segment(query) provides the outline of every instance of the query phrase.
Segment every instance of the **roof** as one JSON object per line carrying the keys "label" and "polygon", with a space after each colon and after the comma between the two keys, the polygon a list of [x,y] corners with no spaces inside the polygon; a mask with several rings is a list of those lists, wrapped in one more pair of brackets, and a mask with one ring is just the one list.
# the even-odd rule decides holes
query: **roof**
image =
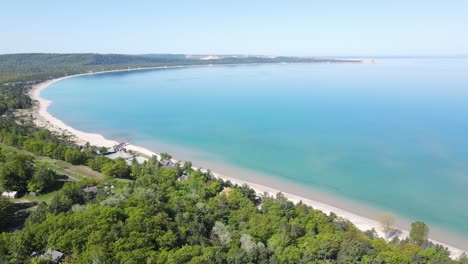
{"label": "roof", "polygon": [[180,181],[184,181],[188,180],[188,178],[189,176],[184,174],[184,175],[181,176],[177,179]]}
{"label": "roof", "polygon": [[98,189],[97,186],[93,186],[91,187],[87,187],[83,189],[82,190],[87,193],[95,193],[93,194],[97,193]]}
{"label": "roof", "polygon": [[163,168],[164,167],[170,167],[174,166],[174,163],[170,160],[164,160],[160,161],[160,162]]}
{"label": "roof", "polygon": [[7,192],[9,191],[4,191],[2,194],[2,196],[10,198],[16,198],[18,196],[18,192],[17,191],[13,191]]}
{"label": "roof", "polygon": [[130,154],[125,152],[119,151],[120,152],[111,153],[113,154],[106,155],[104,156],[110,159],[114,160],[118,158],[122,158],[126,160],[129,159],[133,159],[133,156]]}
{"label": "roof", "polygon": [[111,147],[110,150],[112,152],[117,152],[123,150],[127,144],[128,143],[120,143],[118,144],[117,144]]}
{"label": "roof", "polygon": [[57,262],[61,259],[63,258],[64,254],[61,252],[55,250],[49,249],[44,253],[43,258],[49,259],[53,262]]}
{"label": "roof", "polygon": [[144,162],[149,160],[150,159],[146,158],[140,156],[136,156],[135,159],[138,164],[143,164]]}

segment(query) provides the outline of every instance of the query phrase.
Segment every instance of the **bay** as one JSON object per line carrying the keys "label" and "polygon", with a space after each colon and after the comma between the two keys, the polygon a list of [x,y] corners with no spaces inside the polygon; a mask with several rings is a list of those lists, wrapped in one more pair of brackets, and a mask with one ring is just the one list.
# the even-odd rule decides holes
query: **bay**
{"label": "bay", "polygon": [[309,188],[315,189],[412,219],[422,220],[432,225],[468,237],[468,136],[468,59],[383,59],[374,64],[340,63],[287,64],[201,67],[151,70],[82,76],[56,82],[42,92],[42,97],[53,101],[48,112],[72,126],[83,131],[103,134],[106,138],[122,141],[130,139],[133,144],[145,146],[161,152],[156,146],[170,146],[196,153],[197,159],[223,163],[255,171]]}

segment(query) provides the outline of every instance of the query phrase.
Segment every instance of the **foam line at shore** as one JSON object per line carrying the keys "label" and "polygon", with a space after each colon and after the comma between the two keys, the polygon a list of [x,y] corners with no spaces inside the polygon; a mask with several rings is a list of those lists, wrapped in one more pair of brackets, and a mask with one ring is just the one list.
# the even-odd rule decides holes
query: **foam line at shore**
{"label": "foam line at shore", "polygon": [[[54,79],[33,86],[29,93],[32,99],[38,102],[38,105],[34,107],[34,120],[36,125],[40,127],[44,127],[56,133],[69,135],[75,139],[78,144],[84,144],[88,142],[92,145],[110,147],[119,143],[116,141],[107,139],[103,136],[99,134],[80,131],[66,124],[49,113],[47,108],[51,105],[52,101],[40,97],[41,92],[53,83],[69,78],[87,75],[140,70],[190,67],[197,66],[211,66],[209,65],[195,65],[191,66],[168,66],[145,68],[141,68],[95,72],[73,75]],[[246,184],[260,194],[267,193],[270,195],[276,195],[279,191],[287,198],[296,203],[300,201],[327,214],[332,212],[339,216],[348,220],[361,230],[366,230],[375,229],[380,236],[385,237],[378,222],[369,218],[355,214],[339,208],[314,200],[263,185],[255,183],[255,177],[250,181],[231,177],[214,172],[212,172],[213,176],[224,180],[228,180],[235,184],[241,185]],[[126,148],[144,155],[149,156],[158,155],[154,152],[144,147],[129,144]],[[452,258],[456,258],[465,251],[447,244],[437,241],[431,239],[432,242],[442,245],[450,250]],[[409,235],[409,231],[404,229],[398,229],[402,232],[398,236],[401,238],[405,238]]]}

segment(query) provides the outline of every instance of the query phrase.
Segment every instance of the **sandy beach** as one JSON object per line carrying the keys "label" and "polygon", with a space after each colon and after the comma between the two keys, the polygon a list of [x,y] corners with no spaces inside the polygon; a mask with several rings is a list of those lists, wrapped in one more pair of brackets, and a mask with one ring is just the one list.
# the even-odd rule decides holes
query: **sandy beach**
{"label": "sandy beach", "polygon": [[[124,70],[107,71],[103,72],[79,74],[50,80],[33,86],[29,93],[32,99],[36,101],[33,115],[35,124],[40,127],[44,127],[54,132],[71,136],[78,144],[84,144],[88,142],[92,145],[109,147],[119,143],[105,138],[100,134],[88,133],[77,130],[51,115],[48,111],[48,108],[52,102],[40,97],[41,92],[53,83],[69,78],[85,75],[123,71],[164,68],[187,67],[189,66],[169,66],[167,67],[161,67],[143,68]],[[299,195],[293,188],[272,187],[262,184],[253,177],[247,178],[231,177],[218,173],[212,172],[214,176],[240,185],[247,184],[259,194],[267,193],[271,195],[275,195],[280,191],[287,198],[296,203],[300,201],[327,214],[332,212],[341,217],[347,219],[360,229],[365,230],[375,229],[381,237],[385,237],[378,222],[367,217],[356,214],[340,208]],[[451,256],[455,258],[462,254],[464,250],[450,245],[451,240],[443,240],[445,243],[431,239],[432,242],[443,245],[451,251]],[[125,148],[148,156],[156,155],[156,153],[146,148],[130,144]],[[409,231],[403,228],[398,227],[401,232],[397,235],[401,238],[408,237]],[[178,153],[170,153],[176,156]]]}

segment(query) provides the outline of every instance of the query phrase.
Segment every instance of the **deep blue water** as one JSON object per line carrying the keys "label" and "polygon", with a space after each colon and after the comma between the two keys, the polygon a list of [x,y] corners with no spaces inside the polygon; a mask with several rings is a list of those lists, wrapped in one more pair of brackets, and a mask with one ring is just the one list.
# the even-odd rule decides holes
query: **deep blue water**
{"label": "deep blue water", "polygon": [[148,144],[153,141],[176,145],[192,150],[210,154],[229,164],[277,176],[289,181],[362,202],[368,205],[450,229],[468,236],[468,59],[463,59],[387,59],[374,64],[297,64],[205,67],[116,73],[77,77],[55,83],[42,93],[43,97],[54,101],[50,108],[51,113],[66,123],[83,131],[100,133],[111,139],[123,140],[129,137],[133,143]]}

